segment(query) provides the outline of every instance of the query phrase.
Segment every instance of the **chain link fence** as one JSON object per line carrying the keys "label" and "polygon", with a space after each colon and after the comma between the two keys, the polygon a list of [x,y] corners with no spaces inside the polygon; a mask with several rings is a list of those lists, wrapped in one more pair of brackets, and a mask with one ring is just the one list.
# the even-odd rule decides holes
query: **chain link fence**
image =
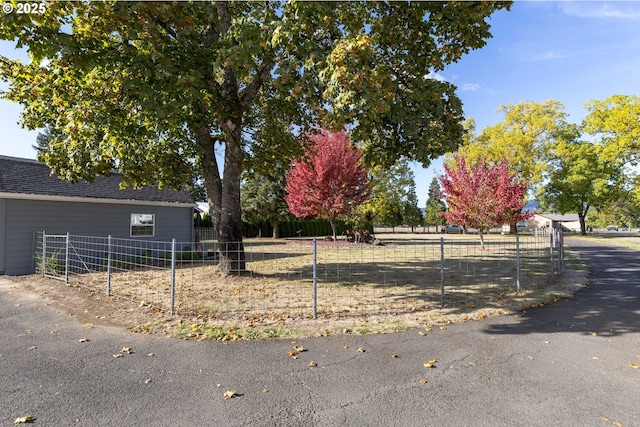
{"label": "chain link fence", "polygon": [[342,241],[249,239],[243,242],[245,269],[237,274],[230,273],[224,262],[224,249],[218,241],[171,242],[74,235],[51,235],[41,232],[37,235],[34,261],[36,273],[111,295],[129,299],[172,313],[195,313],[230,319],[258,317],[263,318],[336,317],[407,313],[447,306],[498,306],[515,295],[545,287],[563,267],[562,233],[487,238],[485,250],[481,248],[477,237],[384,240],[378,245]]}

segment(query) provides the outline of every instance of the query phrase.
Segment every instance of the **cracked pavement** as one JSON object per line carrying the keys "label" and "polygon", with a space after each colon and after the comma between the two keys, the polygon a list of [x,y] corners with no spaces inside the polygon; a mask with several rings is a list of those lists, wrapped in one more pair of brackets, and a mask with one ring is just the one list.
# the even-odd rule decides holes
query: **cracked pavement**
{"label": "cracked pavement", "polygon": [[[0,276],[0,394],[0,426],[11,426],[16,418],[28,415],[35,416],[34,426],[180,425],[271,426],[307,425],[446,426],[542,426],[557,425],[574,426],[640,425],[640,369],[632,369],[629,363],[640,364],[640,253],[573,239],[566,240],[590,266],[589,286],[577,292],[573,298],[522,313],[519,317],[503,316],[447,326],[428,332],[415,330],[384,335],[347,335],[297,340],[306,349],[295,359],[287,354],[294,345],[291,340],[222,343],[177,340],[159,336],[133,334],[121,328],[80,324],[75,318],[55,310],[46,299],[22,291],[16,283]],[[223,399],[225,391],[236,391],[236,398]],[[431,359],[438,360],[433,369],[423,366]]]}

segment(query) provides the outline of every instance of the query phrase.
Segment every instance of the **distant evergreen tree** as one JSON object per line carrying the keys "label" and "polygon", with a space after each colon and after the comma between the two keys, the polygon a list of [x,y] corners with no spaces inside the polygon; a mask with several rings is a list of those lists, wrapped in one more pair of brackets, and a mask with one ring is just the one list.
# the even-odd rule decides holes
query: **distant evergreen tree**
{"label": "distant evergreen tree", "polygon": [[272,238],[279,238],[278,231],[279,223],[292,217],[289,213],[287,204],[284,199],[286,182],[285,177],[285,173],[279,166],[276,170],[268,174],[251,171],[245,172],[241,190],[242,220],[248,223],[256,225],[266,221],[270,222],[272,226]]}
{"label": "distant evergreen tree", "polygon": [[363,207],[363,212],[371,212],[375,224],[393,227],[404,224],[414,226],[420,224],[421,213],[418,204],[416,195],[414,174],[406,160],[401,160],[388,167],[378,165],[371,169],[372,195]]}
{"label": "distant evergreen tree", "polygon": [[36,138],[36,144],[31,146],[37,151],[37,157],[38,161],[43,161],[42,155],[49,152],[49,146],[54,140],[59,138],[63,138],[63,133],[58,131],[48,126],[42,131],[44,132],[39,132]]}
{"label": "distant evergreen tree", "polygon": [[202,178],[198,171],[198,169],[194,166],[192,173],[191,181],[183,184],[180,189],[190,195],[196,201],[203,202],[207,200],[207,197]]}
{"label": "distant evergreen tree", "polygon": [[434,177],[431,182],[429,187],[428,198],[426,203],[425,216],[425,225],[429,226],[433,225],[437,226],[446,224],[446,219],[439,214],[446,212],[447,208],[446,205],[441,196],[441,190],[438,178]]}
{"label": "distant evergreen tree", "polygon": [[421,211],[418,205],[418,200],[415,187],[415,183],[412,178],[410,185],[406,188],[406,197],[404,201],[403,212],[402,216],[404,224],[411,226],[412,232],[414,231],[414,227],[419,225],[423,223],[423,216]]}

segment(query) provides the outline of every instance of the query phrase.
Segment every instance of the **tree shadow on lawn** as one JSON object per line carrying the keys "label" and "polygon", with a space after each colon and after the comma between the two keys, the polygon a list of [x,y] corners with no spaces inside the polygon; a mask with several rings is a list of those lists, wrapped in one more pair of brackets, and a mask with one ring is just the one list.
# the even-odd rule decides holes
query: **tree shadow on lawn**
{"label": "tree shadow on lawn", "polygon": [[[345,263],[325,263],[317,266],[317,289],[322,308],[331,305],[340,306],[346,298],[356,305],[368,304],[373,307],[382,307],[383,312],[391,310],[397,313],[429,310],[441,306],[442,297],[440,261],[420,262],[397,262],[393,263],[371,262],[358,264],[351,266]],[[445,288],[444,303],[448,313],[455,314],[462,314],[485,308],[500,309],[512,301],[516,291],[515,266],[504,262],[497,263],[493,260],[472,263],[467,260],[461,261],[449,259],[450,267],[445,262],[445,272],[444,276]],[[258,275],[256,276],[282,280],[282,288],[309,287],[312,277],[312,269],[306,266],[303,271],[285,276],[281,274]],[[548,272],[531,272],[530,279],[537,273],[540,281],[548,280]]]}
{"label": "tree shadow on lawn", "polygon": [[551,305],[522,313],[520,321],[514,324],[492,325],[486,329],[486,334],[517,334],[567,332],[579,333],[584,335],[613,336],[640,332],[640,252],[594,244],[590,242],[572,242],[571,246],[589,267],[588,286],[576,292],[573,298],[567,299]]}

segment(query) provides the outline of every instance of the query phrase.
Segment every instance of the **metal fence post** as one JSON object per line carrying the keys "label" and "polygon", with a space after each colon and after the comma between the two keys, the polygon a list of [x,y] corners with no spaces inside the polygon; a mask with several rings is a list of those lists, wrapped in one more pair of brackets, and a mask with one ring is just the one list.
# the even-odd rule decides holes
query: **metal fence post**
{"label": "metal fence post", "polygon": [[444,239],[442,236],[440,240],[441,263],[440,267],[441,285],[441,308],[443,308],[445,304],[445,291],[444,268],[444,263],[445,259],[444,254]]}
{"label": "metal fence post", "polygon": [[517,292],[520,292],[521,288],[520,275],[520,244],[519,235],[516,234],[516,286]]}
{"label": "metal fence post", "polygon": [[314,319],[317,319],[317,242],[315,237],[313,240],[313,315]]}
{"label": "metal fence post", "polygon": [[65,283],[69,284],[69,240],[70,236],[68,231],[66,234],[65,261]]}
{"label": "metal fence post", "polygon": [[564,234],[563,230],[559,230],[559,271],[563,273],[564,267]]}
{"label": "metal fence post", "polygon": [[46,231],[42,230],[42,242],[43,240],[42,249],[42,272],[43,276],[46,276]]}
{"label": "metal fence post", "polygon": [[107,255],[107,295],[111,297],[111,277],[112,255],[112,240],[111,235],[108,236]]}
{"label": "metal fence post", "polygon": [[550,280],[553,281],[553,278],[555,269],[554,254],[553,256],[554,248],[554,231],[553,228],[549,236],[550,254]]}
{"label": "metal fence post", "polygon": [[174,237],[171,244],[171,284],[170,307],[170,314],[174,316],[175,300],[175,281],[176,259],[176,253],[175,248],[176,242]]}

